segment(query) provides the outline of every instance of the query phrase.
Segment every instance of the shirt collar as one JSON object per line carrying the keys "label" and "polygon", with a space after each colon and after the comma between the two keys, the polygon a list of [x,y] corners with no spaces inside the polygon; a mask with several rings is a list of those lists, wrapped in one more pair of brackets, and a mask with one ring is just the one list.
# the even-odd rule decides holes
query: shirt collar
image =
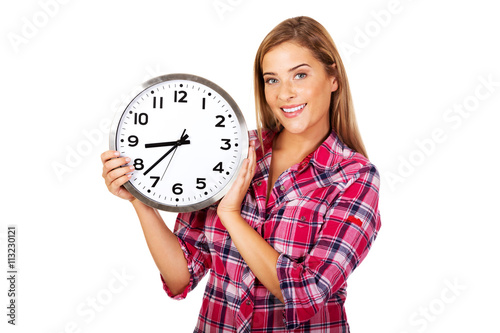
{"label": "shirt collar", "polygon": [[[292,170],[300,171],[309,164],[319,170],[324,171],[331,168],[342,160],[351,158],[355,153],[341,141],[333,129],[323,142],[315,151],[310,154],[300,163],[292,167]],[[272,150],[273,140],[277,132],[271,131],[262,131],[262,140],[264,148],[264,153],[262,156],[262,151],[260,147],[256,147],[257,159],[269,157]]]}
{"label": "shirt collar", "polygon": [[303,163],[308,159],[308,163],[312,164],[314,167],[323,171],[331,168],[341,161],[345,159],[351,158],[354,154],[354,152],[342,142],[336,133],[332,130],[329,135],[321,145],[302,162]]}

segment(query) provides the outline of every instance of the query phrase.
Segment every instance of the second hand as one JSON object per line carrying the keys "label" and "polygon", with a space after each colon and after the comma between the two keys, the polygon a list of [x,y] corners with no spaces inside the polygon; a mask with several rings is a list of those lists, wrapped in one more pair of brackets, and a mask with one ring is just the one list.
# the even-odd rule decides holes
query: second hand
{"label": "second hand", "polygon": [[163,178],[173,158],[176,152],[178,147],[176,147],[167,165],[161,178],[162,181],[163,179]]}

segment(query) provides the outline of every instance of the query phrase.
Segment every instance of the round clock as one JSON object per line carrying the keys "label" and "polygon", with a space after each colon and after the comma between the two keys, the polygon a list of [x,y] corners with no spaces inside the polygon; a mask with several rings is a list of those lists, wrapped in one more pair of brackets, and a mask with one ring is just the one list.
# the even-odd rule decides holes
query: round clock
{"label": "round clock", "polygon": [[110,149],[119,151],[121,155],[129,157],[135,168],[130,179],[124,186],[135,197],[150,206],[163,210],[175,212],[186,212],[202,209],[218,201],[226,194],[236,177],[243,161],[247,157],[248,147],[248,134],[244,117],[234,100],[221,88],[209,80],[191,74],[170,74],[151,79],[142,85],[143,89],[126,107],[124,111],[117,114],[111,128],[110,139]]}

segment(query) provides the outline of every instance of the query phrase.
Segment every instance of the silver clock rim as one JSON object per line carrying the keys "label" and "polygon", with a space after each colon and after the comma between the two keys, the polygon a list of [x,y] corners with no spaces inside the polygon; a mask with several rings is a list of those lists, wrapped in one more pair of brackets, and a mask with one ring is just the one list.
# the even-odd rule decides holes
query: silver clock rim
{"label": "silver clock rim", "polygon": [[[110,129],[109,142],[109,146],[111,150],[118,150],[116,142],[117,128],[124,114],[128,107],[135,99],[138,96],[151,87],[159,83],[175,80],[186,80],[200,83],[209,87],[222,96],[229,104],[236,116],[241,130],[242,140],[242,147],[248,147],[249,144],[248,131],[244,117],[239,107],[232,97],[222,88],[213,82],[202,77],[193,74],[179,73],[172,73],[158,76],[148,80],[141,85],[141,90],[129,101],[121,105],[115,115]],[[193,204],[181,206],[167,205],[151,199],[139,192],[129,181],[123,185],[133,196],[142,202],[151,207],[165,211],[174,212],[191,212],[200,210],[210,206],[219,201],[228,191],[234,182],[239,173],[243,161],[248,155],[248,150],[243,150],[236,169],[228,183],[219,191],[214,195],[203,201]]]}

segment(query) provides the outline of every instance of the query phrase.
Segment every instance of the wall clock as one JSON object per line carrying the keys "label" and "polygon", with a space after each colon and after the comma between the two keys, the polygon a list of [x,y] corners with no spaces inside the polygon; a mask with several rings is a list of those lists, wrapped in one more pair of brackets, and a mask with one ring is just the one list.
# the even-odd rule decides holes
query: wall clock
{"label": "wall clock", "polygon": [[170,74],[151,79],[142,85],[143,89],[125,108],[116,115],[110,131],[110,149],[119,151],[121,155],[131,158],[130,164],[135,167],[130,180],[123,186],[138,199],[148,205],[165,211],[180,212],[195,211],[206,207],[218,201],[226,194],[236,177],[243,161],[248,155],[248,135],[246,123],[240,109],[228,93],[212,82],[199,76],[188,74]]}

